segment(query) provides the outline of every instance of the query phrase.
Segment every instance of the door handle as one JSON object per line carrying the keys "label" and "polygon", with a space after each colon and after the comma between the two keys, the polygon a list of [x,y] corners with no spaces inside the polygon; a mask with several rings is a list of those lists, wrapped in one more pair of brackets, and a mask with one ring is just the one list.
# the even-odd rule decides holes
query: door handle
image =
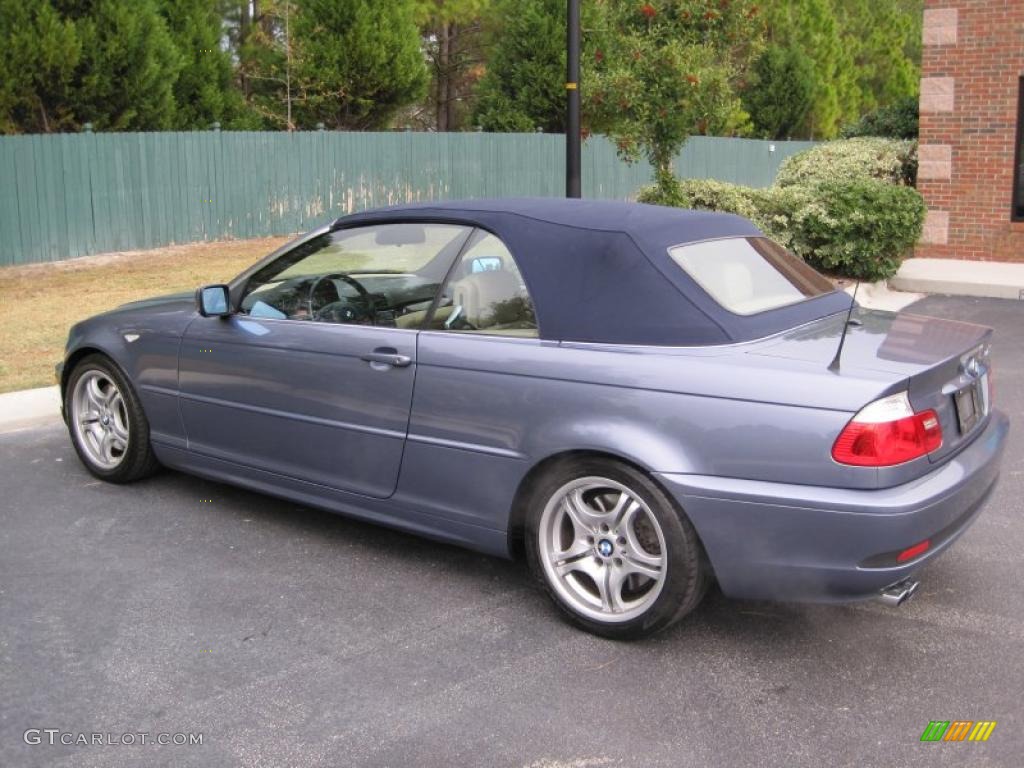
{"label": "door handle", "polygon": [[372,364],[380,364],[395,367],[406,367],[410,365],[413,360],[410,356],[399,354],[396,349],[388,347],[383,347],[375,349],[369,353],[361,356],[361,359]]}

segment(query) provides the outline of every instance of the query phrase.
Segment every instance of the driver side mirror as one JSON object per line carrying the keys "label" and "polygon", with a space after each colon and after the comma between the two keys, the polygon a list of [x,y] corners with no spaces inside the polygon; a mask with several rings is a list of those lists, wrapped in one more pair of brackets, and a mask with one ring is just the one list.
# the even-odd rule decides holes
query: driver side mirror
{"label": "driver side mirror", "polygon": [[224,317],[231,314],[229,289],[227,285],[219,284],[200,287],[196,292],[197,311],[204,317],[209,317],[213,316]]}

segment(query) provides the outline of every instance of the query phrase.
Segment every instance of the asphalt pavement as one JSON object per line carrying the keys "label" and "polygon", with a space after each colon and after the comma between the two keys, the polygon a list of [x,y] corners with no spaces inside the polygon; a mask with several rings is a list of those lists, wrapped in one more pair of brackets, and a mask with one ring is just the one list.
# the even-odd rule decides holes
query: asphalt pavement
{"label": "asphalt pavement", "polygon": [[[49,426],[0,436],[0,766],[505,766],[541,768],[600,766],[1020,766],[1024,761],[1024,621],[1024,301],[928,297],[911,309],[995,326],[996,404],[1014,420],[1000,484],[980,519],[951,550],[923,571],[918,596],[898,610],[871,603],[831,606],[737,602],[714,593],[684,622],[648,641],[625,644],[598,639],[566,626],[532,583],[523,564],[505,562],[172,472],[126,488],[96,482],[79,464],[61,427]],[[921,743],[920,736],[931,720],[996,720],[989,742]],[[152,744],[163,733],[168,740],[201,736],[202,744]]]}

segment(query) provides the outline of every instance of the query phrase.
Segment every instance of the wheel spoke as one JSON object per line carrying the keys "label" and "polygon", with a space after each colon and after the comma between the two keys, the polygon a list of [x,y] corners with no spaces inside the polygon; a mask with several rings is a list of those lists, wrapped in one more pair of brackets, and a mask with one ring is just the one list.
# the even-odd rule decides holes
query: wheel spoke
{"label": "wheel spoke", "polygon": [[612,530],[630,529],[636,516],[636,514],[641,508],[640,504],[637,500],[627,493],[623,492],[615,508],[611,513],[614,517],[613,523],[611,524]]}
{"label": "wheel spoke", "polygon": [[109,432],[104,434],[100,444],[101,454],[103,458],[106,462],[113,462],[115,459],[113,453],[115,438],[113,434]]}
{"label": "wheel spoke", "polygon": [[577,539],[584,538],[589,535],[600,525],[604,518],[604,514],[596,513],[584,500],[582,491],[578,489],[566,496],[564,503],[564,508],[572,523]]}
{"label": "wheel spoke", "polygon": [[106,404],[106,394],[102,391],[99,381],[99,377],[94,375],[89,378],[86,384],[85,391],[86,397],[95,410],[102,411]]}
{"label": "wheel spoke", "polygon": [[606,515],[609,526],[614,529],[617,523],[621,518],[631,498],[631,497],[626,491],[620,491],[615,503],[611,509],[607,511]]}
{"label": "wheel spoke", "polygon": [[592,556],[588,553],[583,553],[564,558],[559,558],[553,561],[552,565],[556,573],[563,577],[574,571],[579,571],[589,573],[588,566],[588,561],[593,563]]}
{"label": "wheel spoke", "polygon": [[556,564],[563,561],[575,559],[584,554],[592,554],[592,545],[584,538],[574,538],[569,547],[564,550],[555,551],[551,555],[551,561]]}
{"label": "wheel spoke", "polygon": [[127,423],[122,418],[121,414],[117,412],[112,416],[110,426],[114,435],[122,444],[126,444],[129,437],[129,433]]}
{"label": "wheel spoke", "polygon": [[609,613],[622,613],[627,607],[622,598],[622,588],[626,577],[618,571],[620,570],[613,566],[604,566],[596,569],[598,572],[593,578],[598,590],[602,611]]}
{"label": "wheel spoke", "polygon": [[555,552],[550,555],[550,560],[556,572],[563,576],[574,570],[579,570],[581,561],[591,559],[593,554],[591,544],[584,538],[574,538],[572,542],[567,549]]}
{"label": "wheel spoke", "polygon": [[651,567],[660,567],[662,560],[662,556],[649,553],[645,550],[639,541],[632,525],[624,527],[623,532],[627,541],[628,550],[627,557],[634,562]]}
{"label": "wheel spoke", "polygon": [[[592,557],[585,557],[577,561],[573,569],[588,576],[596,588],[598,593],[597,597],[602,611],[611,611],[612,602],[611,591],[609,587],[609,568],[599,563]],[[588,591],[589,600],[593,600],[594,596]]]}
{"label": "wheel spoke", "polygon": [[100,419],[100,414],[96,411],[88,411],[79,415],[79,422],[82,426],[99,423]]}
{"label": "wheel spoke", "polygon": [[622,558],[623,564],[622,568],[625,576],[632,574],[639,574],[655,580],[661,577],[662,573],[660,560],[655,563],[645,562],[639,559],[634,555],[626,555]]}
{"label": "wheel spoke", "polygon": [[597,566],[593,557],[589,555],[585,556],[576,556],[570,559],[565,560],[559,565],[555,567],[556,572],[564,577],[575,571],[586,575],[593,579],[597,580]]}
{"label": "wheel spoke", "polygon": [[598,589],[602,610],[609,612],[613,610],[612,604],[611,589],[609,585],[610,572],[610,568],[603,568],[602,571],[595,580]]}
{"label": "wheel spoke", "polygon": [[96,424],[92,424],[84,431],[83,436],[94,456],[101,456],[101,444],[103,433],[102,429]]}
{"label": "wheel spoke", "polygon": [[609,603],[612,611],[619,612],[626,610],[627,606],[622,597],[622,589],[630,573],[622,566],[615,565],[606,569],[608,571],[607,588]]}

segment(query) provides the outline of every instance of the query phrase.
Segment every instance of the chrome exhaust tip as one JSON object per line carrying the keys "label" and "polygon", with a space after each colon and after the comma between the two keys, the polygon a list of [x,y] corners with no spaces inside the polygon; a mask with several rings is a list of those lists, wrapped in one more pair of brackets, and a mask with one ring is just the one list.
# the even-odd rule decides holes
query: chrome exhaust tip
{"label": "chrome exhaust tip", "polygon": [[898,607],[912,597],[915,593],[919,585],[918,581],[908,578],[881,590],[877,598],[884,604],[890,607]]}

